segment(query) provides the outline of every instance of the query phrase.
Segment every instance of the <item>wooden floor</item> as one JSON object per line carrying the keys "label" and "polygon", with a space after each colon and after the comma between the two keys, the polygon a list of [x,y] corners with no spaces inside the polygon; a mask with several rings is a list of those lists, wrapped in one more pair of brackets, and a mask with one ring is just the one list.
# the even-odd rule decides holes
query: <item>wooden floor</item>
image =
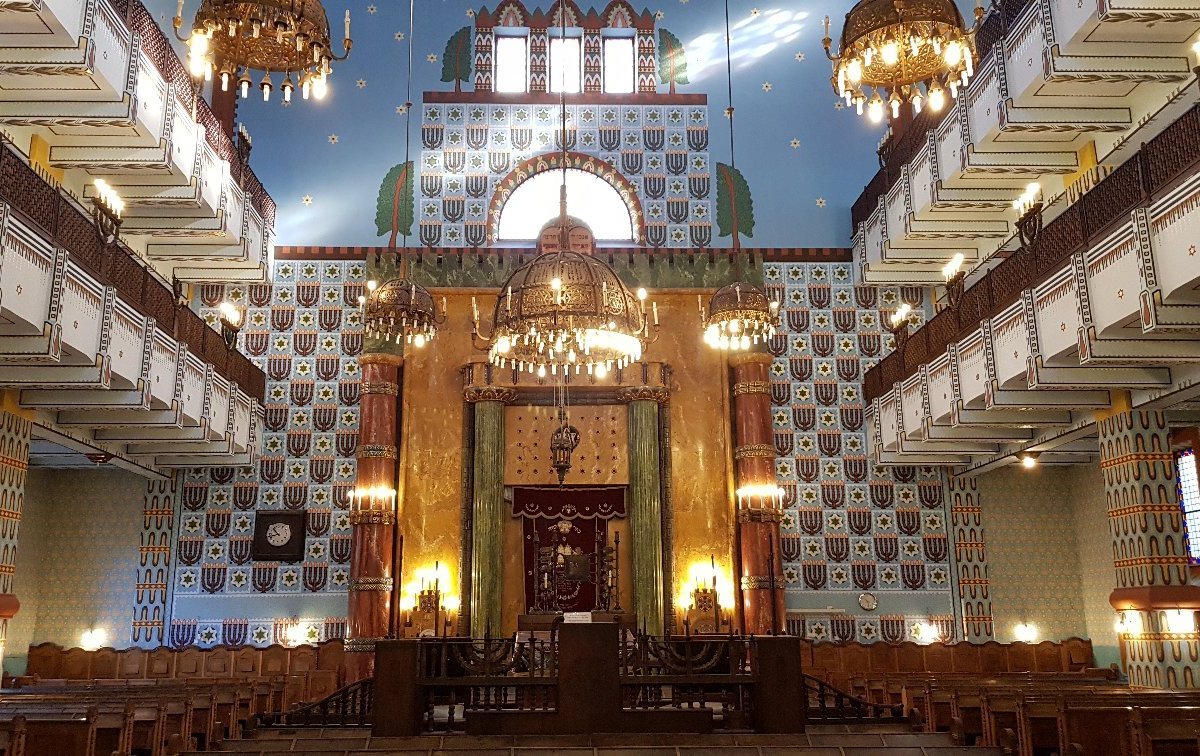
{"label": "wooden floor", "polygon": [[261,756],[286,753],[322,756],[384,756],[388,754],[439,756],[461,752],[466,756],[709,756],[870,756],[997,756],[1000,749],[956,747],[945,733],[913,733],[898,725],[814,725],[803,735],[630,735],[483,737],[457,735],[404,738],[371,738],[368,729],[346,728],[320,730],[274,729],[258,731],[253,739],[225,742],[221,750]]}

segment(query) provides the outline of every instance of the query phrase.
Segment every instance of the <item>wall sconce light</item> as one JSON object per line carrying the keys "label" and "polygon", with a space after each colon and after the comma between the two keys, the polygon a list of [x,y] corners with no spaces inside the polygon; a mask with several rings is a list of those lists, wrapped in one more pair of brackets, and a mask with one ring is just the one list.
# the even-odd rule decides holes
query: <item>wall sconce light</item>
{"label": "wall sconce light", "polygon": [[222,336],[229,350],[235,350],[237,343],[237,337],[244,325],[244,309],[226,301],[220,304],[220,320]]}
{"label": "wall sconce light", "polygon": [[723,570],[717,568],[714,556],[710,556],[710,561],[693,563],[689,571],[689,581],[683,585],[676,600],[683,615],[684,632],[689,635],[693,633],[713,634],[731,631],[732,624],[732,610],[734,606],[733,585]]}
{"label": "wall sconce light", "polygon": [[400,603],[402,615],[402,637],[433,637],[450,635],[461,606],[461,599],[456,595],[445,592],[442,585],[451,584],[449,570],[436,561],[433,568],[418,569],[414,580],[407,586],[401,596]]}
{"label": "wall sconce light", "polygon": [[1175,634],[1190,634],[1196,631],[1195,610],[1179,609],[1169,609],[1164,611],[1165,624],[1167,632]]}
{"label": "wall sconce light", "polygon": [[82,649],[89,651],[95,651],[105,646],[108,641],[108,632],[103,628],[91,628],[82,632],[80,643]]}
{"label": "wall sconce light", "polygon": [[899,349],[903,347],[909,334],[909,319],[912,309],[911,305],[906,302],[901,305],[890,317],[888,330],[895,337],[895,348]]}
{"label": "wall sconce light", "polygon": [[307,629],[297,618],[293,618],[285,633],[285,642],[287,646],[292,647],[303,645],[307,638]]}
{"label": "wall sconce light", "polygon": [[1141,613],[1135,610],[1119,611],[1114,625],[1114,629],[1118,635],[1124,635],[1134,637],[1140,636],[1143,632],[1143,619]]}
{"label": "wall sconce light", "polygon": [[769,484],[753,484],[740,487],[735,492],[739,509],[783,509],[784,489],[773,483]]}
{"label": "wall sconce light", "polygon": [[925,644],[931,644],[940,640],[941,636],[941,632],[937,625],[927,620],[915,623],[911,629],[912,638],[918,643]]}
{"label": "wall sconce light", "polygon": [[371,510],[375,509],[390,510],[396,499],[397,493],[396,489],[382,486],[356,488],[349,492],[350,505],[358,503],[358,509]]}
{"label": "wall sconce light", "polygon": [[1021,462],[1022,466],[1027,469],[1032,469],[1038,465],[1038,461],[1042,452],[1026,451],[1019,453],[1018,458]]}
{"label": "wall sconce light", "polygon": [[945,286],[950,307],[957,307],[960,301],[965,288],[965,281],[966,271],[962,268],[966,257],[960,252],[955,254],[943,269],[942,272],[946,282]]}
{"label": "wall sconce light", "polygon": [[1022,253],[1027,254],[1031,253],[1042,228],[1042,213],[1043,207],[1041,187],[1038,182],[1028,184],[1022,195],[1013,201],[1013,206],[1018,212],[1016,223]]}
{"label": "wall sconce light", "polygon": [[1017,641],[1023,643],[1032,643],[1036,642],[1039,635],[1037,627],[1029,622],[1020,622],[1014,628],[1014,636]]}
{"label": "wall sconce light", "polygon": [[124,202],[118,193],[103,179],[98,178],[93,182],[97,193],[92,199],[93,211],[93,219],[102,243],[106,247],[111,247],[117,243],[122,223],[122,215],[125,207]]}

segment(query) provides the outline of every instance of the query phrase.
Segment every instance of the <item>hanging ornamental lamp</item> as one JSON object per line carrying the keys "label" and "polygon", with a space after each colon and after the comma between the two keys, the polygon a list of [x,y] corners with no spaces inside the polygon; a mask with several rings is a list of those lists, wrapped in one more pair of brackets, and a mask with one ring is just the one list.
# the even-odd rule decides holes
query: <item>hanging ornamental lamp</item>
{"label": "hanging ornamental lamp", "polygon": [[825,18],[824,50],[833,64],[832,84],[836,93],[861,114],[865,109],[872,122],[882,122],[886,106],[893,118],[898,118],[902,104],[908,103],[915,114],[927,103],[935,111],[942,110],[948,97],[957,98],[959,86],[965,86],[973,73],[976,60],[975,32],[983,15],[982,5],[975,8],[975,26],[968,30],[953,0],[860,0],[845,17],[837,55],[832,54],[829,17]]}
{"label": "hanging ornamental lamp", "polygon": [[651,312],[655,330],[658,326],[657,303],[648,314],[645,288],[632,293],[605,262],[592,254],[595,239],[586,224],[565,214],[544,226],[539,241],[540,254],[512,274],[501,288],[494,308],[490,335],[482,334],[477,304],[473,300],[474,334],[484,341],[490,363],[503,368],[510,367],[542,377],[575,373],[603,377],[610,371],[637,362],[650,338]]}
{"label": "hanging ornamental lamp", "polygon": [[446,298],[442,298],[440,313],[432,296],[425,287],[402,278],[393,278],[380,285],[374,280],[367,281],[367,294],[358,298],[362,311],[365,335],[421,348],[436,335],[438,326],[446,320]]}
{"label": "hanging ornamental lamp", "polygon": [[325,97],[333,61],[345,60],[351,51],[350,12],[346,11],[344,24],[343,55],[336,55],[333,50],[328,19],[321,0],[203,0],[193,22],[190,36],[182,36],[184,0],[179,0],[173,23],[177,38],[188,43],[188,67],[193,77],[208,81],[218,77],[222,92],[235,85],[243,99],[250,96],[252,87],[258,88],[266,101],[277,86],[285,103],[290,103],[297,87],[304,99]]}
{"label": "hanging ornamental lamp", "polygon": [[712,348],[731,351],[746,350],[774,336],[780,324],[779,303],[771,300],[758,287],[745,283],[735,283],[717,290],[711,298],[706,313],[701,297],[697,298],[704,335],[704,341]]}

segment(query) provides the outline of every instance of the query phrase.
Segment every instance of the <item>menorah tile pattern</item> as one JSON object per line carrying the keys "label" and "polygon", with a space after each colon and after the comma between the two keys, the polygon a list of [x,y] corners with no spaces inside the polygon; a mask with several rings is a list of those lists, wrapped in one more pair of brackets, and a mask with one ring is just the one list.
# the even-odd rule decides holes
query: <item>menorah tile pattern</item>
{"label": "menorah tile pattern", "polygon": [[908,639],[916,623],[931,620],[945,637],[955,636],[945,483],[939,470],[933,468],[873,466],[868,459],[861,383],[864,372],[890,350],[892,337],[882,325],[881,310],[893,310],[904,300],[920,311],[920,289],[882,289],[855,285],[850,263],[826,264],[768,264],[763,268],[769,295],[781,302],[783,330],[769,345],[775,359],[771,367],[778,480],[785,492],[782,544],[789,609],[825,608],[829,593],[857,594],[864,591],[907,594],[904,599],[880,598],[881,609],[892,614],[845,614],[834,618],[806,616],[791,628],[815,639],[874,641]]}

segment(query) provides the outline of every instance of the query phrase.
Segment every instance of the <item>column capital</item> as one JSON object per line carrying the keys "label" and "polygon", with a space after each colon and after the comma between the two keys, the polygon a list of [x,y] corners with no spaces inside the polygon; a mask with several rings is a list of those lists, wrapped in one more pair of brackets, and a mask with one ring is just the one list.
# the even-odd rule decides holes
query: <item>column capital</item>
{"label": "column capital", "polygon": [[669,403],[670,397],[670,391],[667,387],[646,385],[622,388],[618,390],[618,398],[622,401],[627,403],[637,401],[653,401],[663,405]]}
{"label": "column capital", "polygon": [[469,403],[492,401],[509,404],[516,400],[517,394],[515,389],[499,386],[487,385],[473,386],[464,388],[464,399]]}
{"label": "column capital", "polygon": [[735,367],[753,364],[763,364],[768,365],[775,359],[772,355],[766,352],[737,352],[728,357],[729,364]]}
{"label": "column capital", "polygon": [[400,367],[404,361],[404,356],[382,352],[364,352],[358,358],[358,362],[360,366],[372,364],[376,364],[396,367]]}

